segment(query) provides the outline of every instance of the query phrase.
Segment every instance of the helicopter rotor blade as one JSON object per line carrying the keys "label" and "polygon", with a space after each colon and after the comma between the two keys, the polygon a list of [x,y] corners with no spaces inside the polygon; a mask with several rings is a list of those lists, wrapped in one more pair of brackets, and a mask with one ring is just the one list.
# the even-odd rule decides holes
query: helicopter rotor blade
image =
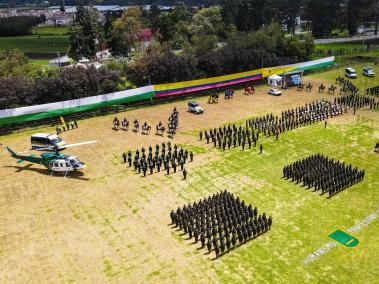
{"label": "helicopter rotor blade", "polygon": [[51,152],[55,151],[55,149],[49,148],[39,148],[35,150],[38,151],[51,151]]}
{"label": "helicopter rotor blade", "polygon": [[92,144],[97,143],[97,140],[92,140],[94,141],[89,141],[83,142],[72,144],[67,144],[62,146],[58,148],[59,150],[68,148],[75,147],[83,145]]}

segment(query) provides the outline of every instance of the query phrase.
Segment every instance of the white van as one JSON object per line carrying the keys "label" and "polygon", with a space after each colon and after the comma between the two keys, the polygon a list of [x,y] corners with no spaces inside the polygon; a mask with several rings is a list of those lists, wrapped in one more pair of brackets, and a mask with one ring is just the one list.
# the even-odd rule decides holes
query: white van
{"label": "white van", "polygon": [[65,145],[66,144],[58,135],[52,134],[36,133],[38,134],[33,134],[31,137],[31,141],[32,149],[35,150],[40,150],[54,151],[57,147],[61,147]]}
{"label": "white van", "polygon": [[348,67],[350,68],[346,68],[345,71],[345,76],[351,79],[353,79],[357,78],[357,74],[355,69]]}
{"label": "white van", "polygon": [[363,68],[363,74],[368,77],[374,77],[375,75],[375,73],[372,67],[367,66]]}

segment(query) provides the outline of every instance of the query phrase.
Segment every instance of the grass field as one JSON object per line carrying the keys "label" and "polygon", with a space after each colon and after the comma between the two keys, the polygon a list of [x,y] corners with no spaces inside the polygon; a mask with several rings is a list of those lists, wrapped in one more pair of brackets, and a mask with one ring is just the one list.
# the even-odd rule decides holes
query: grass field
{"label": "grass field", "polygon": [[[379,140],[379,113],[360,109],[355,116],[350,111],[342,116],[328,121],[328,126],[325,130],[322,122],[282,134],[277,142],[274,138],[262,138],[264,153],[260,156],[257,149],[220,151],[198,140],[198,131],[233,122],[242,123],[245,118],[285,110],[320,98],[333,99],[332,95],[305,92],[299,92],[293,89],[285,90],[282,97],[266,96],[267,86],[259,86],[254,96],[244,96],[240,90],[233,100],[220,100],[219,104],[209,105],[204,97],[196,99],[205,109],[205,113],[198,116],[188,113],[186,101],[182,101],[132,110],[117,115],[121,118],[145,120],[154,126],[160,121],[166,121],[174,106],[180,113],[180,126],[178,134],[172,142],[182,145],[195,153],[194,162],[187,165],[188,175],[187,180],[182,180],[181,173],[166,175],[162,172],[143,178],[121,163],[121,152],[168,141],[167,137],[111,130],[113,115],[79,121],[79,129],[63,133],[62,137],[69,143],[98,139],[97,145],[70,149],[66,152],[78,155],[88,166],[83,175],[69,178],[50,176],[48,171],[37,165],[18,164],[4,152],[0,152],[0,213],[7,218],[0,218],[0,276],[3,283],[49,282],[180,283],[378,283],[377,260],[379,256],[379,219],[375,220],[353,235],[360,241],[357,247],[349,248],[339,244],[317,260],[307,265],[302,260],[330,240],[328,235],[338,229],[345,231],[356,223],[379,209],[379,155],[374,153],[373,147]],[[208,196],[226,188],[273,218],[273,225],[270,231],[215,260],[196,244],[186,240],[170,227],[169,213],[172,209]],[[329,199],[281,178],[283,166],[315,153],[321,153],[365,169],[366,175],[364,180]],[[54,128],[48,127],[1,137],[1,143],[14,147],[18,151],[28,149],[31,134],[35,132],[53,132]],[[343,70],[339,69],[305,77],[305,82],[330,84]],[[370,82],[358,81],[362,88],[379,85],[377,77]]]}
{"label": "grass field", "polygon": [[15,49],[18,49],[25,53],[53,53],[57,52],[66,53],[69,43],[68,35],[28,35],[30,36],[6,37],[0,37],[0,48],[6,51],[11,51]]}
{"label": "grass field", "polygon": [[34,34],[26,36],[8,37],[0,37],[0,50],[11,51],[15,49],[18,49],[25,53],[66,53],[69,45],[69,35],[68,37],[69,27],[67,26],[60,27],[33,27],[32,32]]}
{"label": "grass field", "polygon": [[334,50],[334,51],[347,49],[348,50],[353,49],[366,47],[361,43],[363,42],[356,42],[354,43],[336,43],[320,44],[316,44],[315,46],[315,50]]}
{"label": "grass field", "polygon": [[42,67],[48,65],[49,61],[50,60],[30,60],[30,62],[33,66],[38,67]]}
{"label": "grass field", "polygon": [[50,26],[43,26],[39,27],[33,27],[32,29],[32,33],[36,35],[68,35],[69,33],[70,27],[68,26],[60,26],[56,27]]}
{"label": "grass field", "polygon": [[[335,62],[342,66],[346,66],[353,67],[357,72],[357,79],[351,80],[355,85],[363,91],[369,87],[373,87],[379,85],[377,77],[371,78],[363,75],[363,67],[368,66],[372,66],[378,75],[379,69],[375,64],[379,64],[379,52],[373,52],[365,55],[350,55],[346,56],[336,57]],[[316,74],[315,73],[314,77],[329,81],[334,81],[337,76],[340,75],[344,76],[343,68],[334,69],[330,71],[322,73]]]}

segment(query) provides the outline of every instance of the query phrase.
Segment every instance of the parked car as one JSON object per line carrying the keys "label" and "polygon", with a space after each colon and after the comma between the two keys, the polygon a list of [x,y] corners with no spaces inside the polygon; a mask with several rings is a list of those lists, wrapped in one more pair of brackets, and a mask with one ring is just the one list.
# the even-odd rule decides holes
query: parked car
{"label": "parked car", "polygon": [[363,68],[363,74],[368,77],[373,77],[375,76],[375,72],[374,72],[373,68],[372,68],[368,66],[367,66]]}
{"label": "parked car", "polygon": [[268,94],[275,96],[281,96],[282,94],[282,92],[275,88],[271,88],[270,90],[269,88]]}
{"label": "parked car", "polygon": [[197,102],[193,101],[189,101],[191,102],[188,102],[189,112],[192,112],[196,114],[200,114],[204,112],[203,108],[201,107],[200,106]]}
{"label": "parked car", "polygon": [[349,67],[345,69],[345,76],[351,79],[353,79],[357,78],[357,74],[355,69]]}

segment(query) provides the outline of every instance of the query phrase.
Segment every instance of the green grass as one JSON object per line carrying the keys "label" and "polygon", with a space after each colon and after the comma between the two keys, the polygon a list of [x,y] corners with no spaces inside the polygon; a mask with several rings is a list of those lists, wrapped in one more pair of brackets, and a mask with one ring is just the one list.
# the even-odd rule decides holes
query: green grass
{"label": "green grass", "polygon": [[[379,186],[378,155],[372,151],[376,141],[374,137],[375,125],[373,121],[357,116],[351,118],[347,124],[334,124],[330,122],[326,130],[321,123],[305,127],[283,134],[278,142],[273,138],[263,138],[264,155],[257,155],[258,149],[246,150],[234,149],[223,152],[210,147],[206,147],[217,159],[189,172],[188,185],[177,190],[186,201],[191,202],[207,196],[218,190],[228,189],[253,206],[257,206],[259,211],[273,216],[273,227],[269,232],[251,241],[219,259],[211,265],[216,271],[220,282],[226,283],[374,283],[378,278],[378,272],[373,270],[379,254],[378,247],[378,239],[379,221],[375,221],[354,235],[360,242],[356,248],[349,248],[339,245],[309,265],[303,265],[302,259],[330,240],[328,235],[338,229],[345,230],[378,209],[378,190]],[[329,199],[281,178],[283,166],[315,153],[321,153],[366,170],[366,176],[363,182],[357,184]]]}
{"label": "green grass", "polygon": [[68,26],[60,26],[56,27],[50,26],[42,27],[33,27],[32,29],[32,33],[36,35],[68,35],[70,27]]}
{"label": "green grass", "polygon": [[1,49],[7,51],[11,51],[15,49],[18,49],[25,53],[54,53],[58,52],[65,53],[69,45],[69,40],[68,35],[28,35],[30,36],[7,37],[0,37],[0,45]]}
{"label": "green grass", "polygon": [[[353,67],[357,72],[357,79],[349,79],[362,91],[369,87],[379,86],[379,65],[375,65],[374,66],[375,62],[379,62],[379,52],[375,53],[371,53],[364,55],[356,55],[336,57],[335,62],[341,65],[341,68],[334,69],[329,71],[317,74],[312,75],[313,77],[327,80],[331,83],[335,83],[335,78],[340,75],[340,76],[344,76],[345,66]],[[363,67],[368,65],[371,66],[376,70],[376,77],[372,78],[367,77],[362,74]]]}
{"label": "green grass", "polygon": [[362,41],[358,41],[360,42],[342,43],[336,43],[320,44],[316,44],[315,47],[316,51],[319,50],[332,50],[349,49],[363,48],[366,45],[363,45]]}
{"label": "green grass", "polygon": [[49,61],[50,60],[30,60],[30,62],[33,66],[38,67],[42,67],[48,65]]}

